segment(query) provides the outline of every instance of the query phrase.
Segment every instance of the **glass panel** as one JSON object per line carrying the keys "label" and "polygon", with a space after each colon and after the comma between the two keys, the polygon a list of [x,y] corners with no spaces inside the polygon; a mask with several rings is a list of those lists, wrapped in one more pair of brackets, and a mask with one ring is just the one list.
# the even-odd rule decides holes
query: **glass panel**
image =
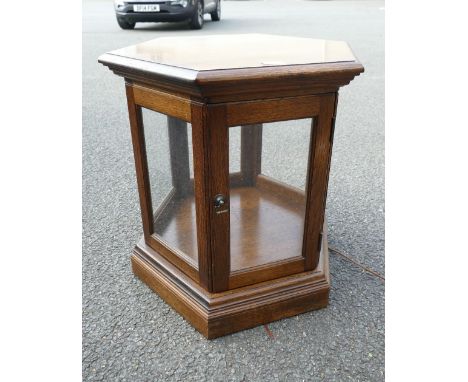
{"label": "glass panel", "polygon": [[159,240],[164,242],[180,254],[188,256],[190,262],[198,263],[196,229],[196,219],[194,199],[193,168],[192,160],[191,125],[181,120],[164,115],[147,109],[143,109],[143,119],[147,159],[152,201],[154,229],[154,236]]}
{"label": "glass panel", "polygon": [[290,120],[292,121],[265,124],[263,132],[262,159],[262,174],[273,178],[287,184],[305,191],[305,187],[307,171],[310,140],[313,119]]}
{"label": "glass panel", "polygon": [[298,120],[230,128],[230,137],[240,134],[240,144],[230,146],[230,158],[236,158],[237,152],[241,153],[240,177],[231,173],[230,186],[230,231],[231,253],[231,271],[240,270],[294,257],[302,256],[302,249],[305,211],[306,204],[305,191],[312,119]]}

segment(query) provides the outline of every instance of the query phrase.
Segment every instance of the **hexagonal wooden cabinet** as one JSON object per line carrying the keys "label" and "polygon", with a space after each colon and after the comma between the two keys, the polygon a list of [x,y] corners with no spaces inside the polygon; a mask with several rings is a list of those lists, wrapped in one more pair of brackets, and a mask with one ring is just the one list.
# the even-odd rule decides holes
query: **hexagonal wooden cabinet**
{"label": "hexagonal wooden cabinet", "polygon": [[132,258],[133,272],[207,338],[213,338],[326,306],[330,287],[324,215],[336,112],[338,89],[364,70],[345,42],[279,36],[241,35],[160,38],[104,54],[98,60],[125,80],[144,236],[136,246]]}

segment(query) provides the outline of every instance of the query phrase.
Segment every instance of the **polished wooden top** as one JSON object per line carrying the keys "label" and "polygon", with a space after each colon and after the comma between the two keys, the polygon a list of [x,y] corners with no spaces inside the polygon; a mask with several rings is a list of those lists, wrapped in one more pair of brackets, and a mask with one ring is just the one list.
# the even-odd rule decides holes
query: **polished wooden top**
{"label": "polished wooden top", "polygon": [[110,52],[110,54],[153,63],[200,71],[227,69],[254,68],[269,66],[277,66],[355,61],[355,58],[346,42],[306,38],[258,34],[235,34],[231,35],[177,37],[164,37],[155,39]]}
{"label": "polished wooden top", "polygon": [[260,34],[231,35],[176,37],[163,37],[106,53],[99,57],[98,61],[107,66],[116,74],[125,77],[126,81],[144,85],[159,90],[206,103],[215,103],[244,100],[261,99],[334,92],[351,81],[354,77],[365,70],[345,42]]}

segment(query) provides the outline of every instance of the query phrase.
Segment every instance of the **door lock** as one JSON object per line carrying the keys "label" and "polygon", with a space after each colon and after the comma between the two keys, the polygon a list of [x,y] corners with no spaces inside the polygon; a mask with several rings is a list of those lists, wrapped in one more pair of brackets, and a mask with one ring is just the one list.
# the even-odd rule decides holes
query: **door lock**
{"label": "door lock", "polygon": [[224,195],[220,194],[219,194],[215,196],[214,201],[214,206],[215,208],[219,208],[225,205],[226,202],[225,197]]}

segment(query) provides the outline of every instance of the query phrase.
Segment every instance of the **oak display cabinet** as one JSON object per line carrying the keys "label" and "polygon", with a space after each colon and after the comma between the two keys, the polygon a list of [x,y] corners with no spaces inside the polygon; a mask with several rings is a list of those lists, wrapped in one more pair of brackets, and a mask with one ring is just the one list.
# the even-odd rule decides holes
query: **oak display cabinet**
{"label": "oak display cabinet", "polygon": [[347,84],[364,70],[345,42],[267,35],[228,35],[216,36],[160,38],[104,54],[98,60],[123,78],[125,82],[144,234],[132,256],[133,272],[207,338],[213,338],[326,306],[330,287],[326,231],[324,216],[339,87]]}

